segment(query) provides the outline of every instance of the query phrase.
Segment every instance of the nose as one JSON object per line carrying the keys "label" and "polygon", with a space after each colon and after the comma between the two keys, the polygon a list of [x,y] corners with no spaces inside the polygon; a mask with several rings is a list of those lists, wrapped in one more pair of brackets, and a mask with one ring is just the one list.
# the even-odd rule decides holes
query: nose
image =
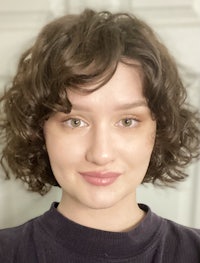
{"label": "nose", "polygon": [[110,131],[106,129],[95,129],[97,130],[91,132],[89,142],[90,140],[89,146],[86,153],[86,160],[96,165],[103,166],[107,165],[108,164],[114,160],[114,153],[115,155],[114,148],[114,144],[112,139],[111,138],[111,131]]}

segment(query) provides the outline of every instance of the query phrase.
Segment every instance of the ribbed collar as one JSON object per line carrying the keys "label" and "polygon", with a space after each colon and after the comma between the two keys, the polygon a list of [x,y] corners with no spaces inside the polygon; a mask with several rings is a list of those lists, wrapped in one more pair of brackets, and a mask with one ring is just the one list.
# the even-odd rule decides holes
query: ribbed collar
{"label": "ribbed collar", "polygon": [[40,226],[50,235],[53,240],[72,252],[87,256],[103,258],[129,258],[138,255],[146,250],[152,249],[157,244],[158,236],[160,234],[163,220],[151,211],[146,205],[140,204],[140,208],[146,212],[146,215],[140,223],[132,230],[128,232],[109,232],[86,227],[78,224],[68,219],[58,212],[56,208],[59,203],[53,203],[50,210],[48,211],[42,216],[38,218]]}

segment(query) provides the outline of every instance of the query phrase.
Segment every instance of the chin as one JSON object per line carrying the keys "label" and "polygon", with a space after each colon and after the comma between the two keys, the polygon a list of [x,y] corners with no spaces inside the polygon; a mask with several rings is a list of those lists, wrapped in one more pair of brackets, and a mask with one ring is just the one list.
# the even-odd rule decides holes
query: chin
{"label": "chin", "polygon": [[86,206],[91,209],[101,210],[102,209],[108,209],[113,208],[119,204],[121,200],[120,198],[112,198],[108,197],[107,199],[104,195],[104,197],[96,197],[95,199],[95,197],[91,200],[85,203]]}

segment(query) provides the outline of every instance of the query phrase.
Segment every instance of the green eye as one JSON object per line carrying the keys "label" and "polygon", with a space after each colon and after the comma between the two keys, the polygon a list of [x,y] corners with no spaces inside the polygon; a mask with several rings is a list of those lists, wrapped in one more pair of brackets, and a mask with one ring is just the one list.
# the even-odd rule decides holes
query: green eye
{"label": "green eye", "polygon": [[139,121],[133,118],[125,118],[121,120],[120,120],[118,124],[120,125],[118,126],[125,127],[135,127],[137,124],[138,122]]}
{"label": "green eye", "polygon": [[126,127],[128,127],[132,125],[133,121],[132,119],[123,119],[122,121],[122,125]]}
{"label": "green eye", "polygon": [[81,121],[78,119],[72,119],[71,122],[71,126],[75,127],[79,127],[81,125]]}
{"label": "green eye", "polygon": [[71,128],[77,128],[87,126],[87,122],[86,124],[83,120],[76,118],[72,118],[68,119],[66,122],[65,120],[65,124]]}

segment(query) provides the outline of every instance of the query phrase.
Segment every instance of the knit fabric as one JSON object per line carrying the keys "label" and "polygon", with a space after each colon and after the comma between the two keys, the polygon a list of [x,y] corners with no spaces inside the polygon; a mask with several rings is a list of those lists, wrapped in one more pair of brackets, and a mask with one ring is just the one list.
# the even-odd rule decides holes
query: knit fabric
{"label": "knit fabric", "polygon": [[0,231],[0,262],[5,263],[100,263],[172,263],[196,263],[200,262],[200,230],[185,227],[166,219],[159,217],[146,206],[141,204],[140,208],[146,212],[144,219],[132,230],[128,232],[111,232],[94,229],[83,226],[71,221],[58,212],[56,208],[58,204],[53,202],[50,210],[44,214],[18,227],[6,229]]}

